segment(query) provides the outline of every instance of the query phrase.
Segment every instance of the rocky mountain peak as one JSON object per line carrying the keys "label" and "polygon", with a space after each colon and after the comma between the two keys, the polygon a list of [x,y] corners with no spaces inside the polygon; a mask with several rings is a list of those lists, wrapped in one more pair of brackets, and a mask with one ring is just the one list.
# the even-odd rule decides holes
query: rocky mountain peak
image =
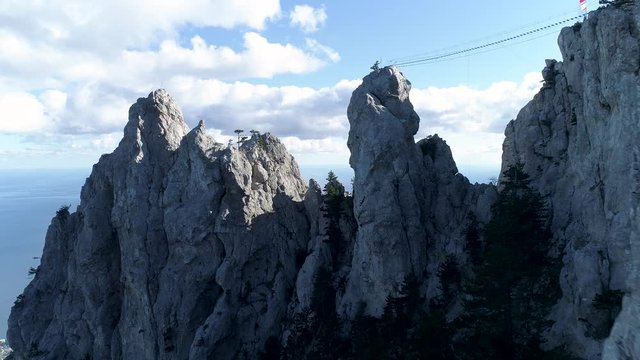
{"label": "rocky mountain peak", "polygon": [[426,137],[425,139],[420,140],[417,144],[422,152],[424,161],[428,162],[427,167],[438,169],[436,173],[439,175],[457,175],[458,170],[452,155],[450,147],[447,144],[445,140],[438,136],[438,134],[434,134]]}
{"label": "rocky mountain peak", "polygon": [[[340,309],[348,317],[352,317],[364,307],[365,313],[375,316],[381,316],[387,297],[397,295],[406,279],[413,276],[419,277],[438,266],[439,257],[429,266],[429,248],[445,246],[441,233],[452,231],[447,224],[453,218],[458,218],[457,227],[468,222],[467,215],[479,213],[477,217],[486,219],[491,196],[481,197],[480,193],[494,190],[475,188],[463,176],[457,177],[457,170],[448,146],[436,136],[421,141],[417,146],[412,136],[417,132],[420,120],[409,99],[411,85],[397,68],[392,66],[375,70],[365,77],[362,83],[353,93],[347,112],[350,125],[348,145],[351,152],[350,163],[354,171],[354,200],[353,213],[358,226],[353,253],[352,268]],[[457,243],[451,250],[462,252],[463,244],[460,235],[449,232],[446,241]],[[437,205],[442,203],[457,203],[457,210],[450,212],[450,207]],[[433,281],[426,281],[425,287],[430,288]],[[476,206],[480,201],[484,206]]]}
{"label": "rocky mountain peak", "polygon": [[[362,85],[354,93],[348,111],[348,117],[354,121],[361,118],[354,113],[362,108],[361,102],[375,104],[377,111],[388,111],[399,124],[383,124],[387,128],[394,128],[400,125],[402,126],[394,130],[392,137],[397,131],[402,130],[403,133],[401,138],[407,138],[413,136],[417,132],[420,120],[409,99],[409,93],[411,89],[411,84],[404,76],[399,69],[393,66],[388,66],[371,72],[371,73],[363,78]],[[352,128],[356,125],[352,123]],[[358,99],[357,103],[354,99]]]}
{"label": "rocky mountain peak", "polygon": [[129,108],[129,120],[125,127],[123,139],[119,145],[120,151],[131,152],[135,155],[135,160],[139,161],[146,156],[155,156],[166,161],[167,156],[178,148],[182,139],[189,130],[179,107],[173,98],[163,88],[152,92],[145,98],[140,98]]}

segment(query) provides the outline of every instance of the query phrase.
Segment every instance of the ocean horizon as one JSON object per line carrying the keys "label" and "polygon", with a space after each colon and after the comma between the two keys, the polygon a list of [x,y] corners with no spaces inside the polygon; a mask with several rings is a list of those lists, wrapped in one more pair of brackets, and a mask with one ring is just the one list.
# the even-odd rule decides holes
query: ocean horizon
{"label": "ocean horizon", "polygon": [[38,267],[42,253],[47,228],[58,209],[62,206],[70,205],[73,212],[79,203],[80,190],[91,169],[37,170],[4,170],[0,171],[0,273],[3,279],[2,290],[0,294],[0,338],[6,338],[8,316],[16,298],[32,279],[28,275],[29,267]]}

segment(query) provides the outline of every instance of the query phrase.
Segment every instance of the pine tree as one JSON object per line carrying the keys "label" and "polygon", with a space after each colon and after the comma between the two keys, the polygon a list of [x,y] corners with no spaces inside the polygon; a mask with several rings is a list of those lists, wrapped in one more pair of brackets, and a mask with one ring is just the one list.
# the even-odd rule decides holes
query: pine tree
{"label": "pine tree", "polygon": [[330,246],[332,258],[332,266],[334,269],[337,265],[338,257],[342,249],[343,237],[340,228],[340,219],[343,213],[342,210],[345,199],[344,193],[345,191],[344,187],[339,181],[337,177],[333,171],[329,171],[327,178],[327,182],[324,187],[324,204],[325,216],[328,220],[327,231],[327,242]]}
{"label": "pine tree", "polygon": [[335,307],[335,292],[332,271],[327,268],[320,268],[314,279],[314,288],[309,308],[302,311],[294,316],[290,326],[290,333],[283,357],[287,359],[324,359],[328,360],[337,358],[339,354],[345,352],[343,341],[340,337],[340,326]]}
{"label": "pine tree", "polygon": [[503,173],[502,190],[492,210],[494,216],[485,228],[485,242],[481,262],[474,268],[475,276],[467,290],[471,297],[465,304],[467,327],[471,333],[468,344],[471,351],[466,354],[470,359],[528,359],[539,349],[540,335],[548,325],[545,319],[557,295],[557,268],[547,255],[551,245],[551,235],[547,225],[546,207],[540,195],[531,189],[529,176],[524,172],[522,164],[514,164]]}

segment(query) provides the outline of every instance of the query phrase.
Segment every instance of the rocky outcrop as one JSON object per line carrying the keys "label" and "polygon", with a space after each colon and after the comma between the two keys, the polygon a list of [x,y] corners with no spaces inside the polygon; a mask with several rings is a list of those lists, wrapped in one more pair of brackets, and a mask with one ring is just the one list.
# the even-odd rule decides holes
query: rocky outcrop
{"label": "rocky outcrop", "polygon": [[[296,328],[295,319],[313,319],[314,293],[319,274],[324,274],[325,300],[345,324],[358,315],[381,316],[388,298],[398,297],[407,278],[419,280],[419,298],[436,299],[443,293],[438,269],[452,258],[463,278],[472,279],[468,237],[489,221],[498,192],[492,184],[472,184],[458,171],[446,141],[435,135],[414,143],[420,120],[409,100],[410,84],[396,67],[375,69],[354,92],[348,109],[350,161],[355,173],[353,197],[341,195],[342,186],[333,187],[332,201],[312,179],[307,187],[292,156],[274,136],[256,134],[240,144],[225,147],[206,133],[203,123],[189,131],[175,102],[161,89],[132,105],[123,138],[115,152],[101,157],[82,189],[81,204],[74,213],[62,207],[49,225],[42,260],[33,280],[17,300],[10,316],[8,337],[16,359],[159,359],[256,358],[268,343],[286,346],[289,337],[302,341],[308,335]],[[588,19],[562,31],[559,41],[564,61],[549,60],[543,70],[543,88],[506,128],[502,169],[520,162],[547,204],[554,241],[554,256],[562,255],[560,281],[562,296],[549,315],[553,323],[546,336],[546,347],[563,346],[582,359],[640,359],[640,321],[640,198],[639,93],[640,53],[638,4],[626,2],[624,6],[611,6],[591,13]],[[463,312],[460,290],[444,307],[448,321]],[[615,295],[625,293],[620,314],[615,317]],[[608,308],[596,305],[598,296],[608,295]]]}
{"label": "rocky outcrop", "polygon": [[223,147],[206,134],[203,123],[188,133],[179,109],[166,92],[159,89],[131,107],[124,138],[114,152],[101,158],[83,187],[80,206],[73,215],[61,210],[49,228],[41,264],[34,279],[12,311],[8,335],[17,359],[37,357],[49,358],[142,359],[230,358],[259,352],[268,336],[278,334],[296,278],[295,254],[307,245],[309,222],[303,202],[307,188],[301,179],[297,165],[279,141],[270,135],[255,135],[238,147]]}
{"label": "rocky outcrop", "polygon": [[590,13],[584,22],[562,30],[559,39],[563,62],[548,61],[543,72],[546,85],[506,128],[503,158],[503,168],[520,161],[533,180],[533,185],[547,199],[552,219],[552,230],[560,251],[564,252],[561,284],[563,295],[552,314],[554,325],[548,337],[552,345],[567,344],[571,352],[584,359],[597,359],[601,356],[603,340],[609,335],[609,314],[593,305],[597,295],[620,289],[626,294],[623,309],[606,344],[606,359],[640,358],[637,330],[640,323],[638,316],[638,289],[637,266],[640,219],[638,215],[639,153],[638,139],[640,135],[638,106],[639,100],[640,43],[637,10],[636,6],[611,7]]}
{"label": "rocky outcrop", "polygon": [[161,89],[132,105],[123,138],[116,150],[100,159],[82,189],[81,204],[73,214],[63,207],[50,224],[40,268],[12,310],[8,335],[16,359],[29,358],[170,359],[255,358],[271,337],[287,343],[287,321],[310,307],[318,272],[329,268],[339,315],[348,321],[361,309],[379,317],[388,296],[396,294],[409,274],[423,279],[422,292],[436,296],[440,288],[436,274],[439,265],[448,254],[465,258],[465,227],[475,220],[486,221],[496,188],[488,185],[472,185],[458,173],[446,143],[435,135],[416,145],[413,138],[420,122],[408,98],[410,84],[395,67],[380,69],[367,76],[354,95],[348,112],[352,127],[349,140],[355,173],[354,198],[339,196],[338,216],[328,214],[326,197],[313,180],[306,186],[302,181],[296,163],[276,137],[256,134],[237,146],[222,146],[206,133],[203,122],[189,131],[175,102]]}
{"label": "rocky outcrop", "polygon": [[341,301],[341,311],[348,317],[355,315],[363,305],[366,314],[381,316],[387,297],[397,295],[404,281],[411,276],[425,279],[425,287],[432,296],[438,292],[437,268],[448,255],[465,257],[465,230],[473,219],[487,220],[490,215],[490,207],[495,198],[495,189],[488,185],[471,185],[465,177],[458,173],[449,148],[437,135],[424,140],[416,145],[413,138],[418,129],[420,120],[409,100],[410,83],[395,66],[372,71],[354,92],[348,110],[350,125],[348,144],[351,151],[350,163],[355,172],[354,185],[354,215],[358,225],[351,268],[345,294]]}
{"label": "rocky outcrop", "polygon": [[363,79],[363,84],[354,91],[347,113],[350,123],[348,146],[351,152],[350,163],[355,172],[354,183],[354,213],[358,225],[351,271],[342,303],[343,312],[351,316],[355,315],[361,303],[366,307],[366,313],[380,317],[388,295],[398,291],[405,278],[411,274],[421,274],[426,267],[426,234],[423,222],[424,201],[422,182],[425,177],[419,150],[412,137],[418,130],[419,118],[409,100],[410,83],[394,68],[385,68],[374,72]]}

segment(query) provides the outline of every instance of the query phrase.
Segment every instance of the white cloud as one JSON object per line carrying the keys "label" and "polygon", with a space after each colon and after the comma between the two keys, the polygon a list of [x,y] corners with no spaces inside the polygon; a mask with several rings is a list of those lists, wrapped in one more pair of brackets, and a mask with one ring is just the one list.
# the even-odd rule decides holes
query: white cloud
{"label": "white cloud", "polygon": [[[305,42],[304,47],[271,41],[261,34],[246,29],[262,30],[268,22],[281,17],[279,0],[187,0],[178,3],[170,0],[113,1],[102,3],[88,3],[82,0],[54,0],[42,2],[7,0],[0,3],[0,46],[3,50],[0,66],[4,71],[0,75],[0,133],[44,134],[61,136],[83,134],[99,135],[121,131],[127,119],[127,108],[135,99],[155,88],[197,84],[201,80],[208,84],[207,89],[215,93],[194,94],[187,85],[182,98],[196,97],[210,100],[206,105],[186,108],[194,113],[220,106],[224,118],[230,118],[235,113],[253,116],[263,122],[265,128],[276,129],[280,126],[278,117],[282,116],[293,133],[294,112],[302,106],[301,99],[315,95],[314,89],[295,87],[270,88],[266,86],[234,81],[240,79],[270,78],[279,74],[298,74],[312,72],[340,58],[338,52],[314,40]],[[206,27],[238,28],[243,35],[241,44],[213,44],[198,33]],[[327,131],[344,128],[344,119],[334,115],[325,121],[319,113],[311,123],[323,123]],[[183,44],[181,32],[186,26],[194,32],[189,43]],[[276,106],[271,110],[255,102],[261,101]]]}
{"label": "white cloud", "polygon": [[420,138],[436,133],[447,141],[451,148],[456,162],[460,164],[472,164],[499,167],[501,159],[503,135],[504,130],[508,122],[516,117],[518,112],[533,96],[539,90],[541,77],[540,73],[531,73],[526,75],[521,83],[509,82],[497,82],[485,89],[475,89],[465,86],[442,88],[431,87],[424,89],[412,89],[410,98],[421,119],[420,129],[416,138]]}
{"label": "white cloud", "polygon": [[41,101],[47,110],[47,112],[55,116],[60,114],[65,109],[68,97],[66,93],[61,91],[55,90],[46,90],[40,97]]}
{"label": "white cloud", "polygon": [[[338,53],[324,45],[299,47],[294,44],[274,42],[260,34],[246,29],[262,30],[267,22],[280,18],[280,0],[189,0],[178,2],[170,0],[143,0],[139,1],[117,0],[99,3],[89,3],[83,0],[55,0],[39,2],[7,0],[0,3],[0,48],[4,51],[0,61],[0,90],[13,89],[33,90],[54,89],[67,92],[76,84],[103,82],[111,86],[138,92],[161,86],[175,75],[230,80],[253,78],[270,78],[276,75],[288,73],[299,74],[312,72],[340,57]],[[215,44],[203,38],[207,27],[237,28],[243,34],[241,43]],[[186,28],[195,33],[185,46],[182,30]]]}
{"label": "white cloud", "polygon": [[291,26],[296,26],[306,33],[311,33],[316,31],[325,24],[327,17],[326,11],[323,7],[315,8],[308,5],[296,5],[290,15],[290,22]]}
{"label": "white cloud", "polygon": [[11,70],[0,75],[0,82],[9,83],[22,88],[44,87],[49,88],[59,88],[71,83],[109,82],[120,87],[126,87],[138,91],[147,90],[173,77],[186,75],[227,80],[247,78],[270,78],[275,75],[289,73],[297,74],[313,72],[326,64],[325,59],[336,62],[339,57],[337,53],[328,47],[315,43],[308,53],[291,44],[272,43],[258,33],[250,32],[243,35],[244,42],[242,51],[236,51],[226,46],[216,46],[208,43],[198,35],[191,39],[190,47],[183,47],[173,40],[164,40],[157,50],[123,50],[118,56],[111,58],[102,58],[95,55],[63,50],[17,41],[14,36],[3,36],[0,32],[0,47],[10,49],[15,41],[20,42],[19,49],[10,50],[14,55],[0,57],[0,67]]}
{"label": "white cloud", "polygon": [[102,2],[79,0],[59,0],[39,1],[5,0],[0,3],[0,16],[3,20],[1,27],[23,35],[32,40],[38,39],[41,43],[67,49],[98,51],[102,53],[108,53],[116,49],[145,46],[167,36],[175,35],[178,27],[189,24],[198,27],[216,27],[229,28],[244,26],[259,30],[264,28],[266,22],[281,15],[279,0],[185,0],[181,1],[165,0],[141,0],[137,1],[117,0]]}
{"label": "white cloud", "polygon": [[[348,156],[346,141],[349,126],[346,116],[346,109],[352,92],[361,82],[357,80],[340,82],[331,87],[317,89],[291,86],[271,87],[240,82],[228,83],[216,80],[199,80],[185,76],[172,82],[169,86],[189,119],[205,119],[207,126],[222,130],[220,134],[230,134],[234,128],[255,129],[263,132],[269,131],[280,137],[297,159],[306,162],[316,163],[324,161],[346,163]],[[540,74],[527,74],[521,83],[509,82],[498,82],[484,89],[475,89],[463,86],[446,88],[414,88],[411,93],[411,100],[421,118],[421,127],[416,140],[436,132],[448,142],[458,164],[474,164],[484,166],[499,166],[504,127],[540,88]]]}
{"label": "white cloud", "polygon": [[533,97],[540,87],[541,75],[536,73],[531,73],[526,75],[522,83],[508,82],[500,82],[494,83],[485,89],[475,89],[465,86],[442,88],[431,87],[424,89],[413,89],[410,95],[411,100],[416,110],[421,116],[423,122],[421,128],[423,132],[430,128],[445,129],[457,132],[493,132],[502,133],[508,121],[514,118],[522,106]]}
{"label": "white cloud", "polygon": [[109,133],[107,134],[100,134],[90,139],[89,143],[91,148],[103,153],[110,152],[115,149],[120,140],[122,135],[118,133]]}
{"label": "white cloud", "polygon": [[303,139],[293,136],[280,138],[288,150],[296,159],[299,163],[307,166],[312,165],[340,164],[347,165],[350,153],[346,144],[346,137],[330,137],[315,139]]}
{"label": "white cloud", "polygon": [[341,81],[333,86],[317,89],[293,86],[272,87],[241,82],[228,83],[213,79],[204,80],[191,77],[173,78],[167,87],[183,107],[183,112],[193,125],[199,119],[204,119],[208,127],[222,129],[229,134],[236,128],[253,129],[263,132],[271,132],[280,137],[295,136],[304,139],[316,139],[334,136],[344,137],[348,131],[348,122],[346,116],[346,109],[352,91],[361,81]]}
{"label": "white cloud", "polygon": [[0,133],[24,133],[40,131],[44,130],[48,124],[48,120],[45,114],[45,108],[41,102],[34,96],[30,94],[22,92],[15,92],[11,93],[0,93]]}
{"label": "white cloud", "polygon": [[311,153],[315,154],[320,153],[343,153],[348,151],[346,144],[343,138],[337,137],[329,137],[321,139],[314,139],[304,140],[294,136],[290,136],[288,137],[283,137],[281,140],[286,146],[289,151],[295,153]]}
{"label": "white cloud", "polygon": [[[244,42],[242,51],[236,51],[228,47],[209,44],[201,36],[194,36],[190,42],[190,47],[184,47],[172,40],[167,40],[161,43],[157,51],[125,51],[111,64],[102,64],[107,69],[104,73],[113,75],[110,80],[122,85],[127,84],[134,88],[149,88],[152,84],[168,80],[177,76],[194,76],[200,78],[214,78],[222,80],[230,80],[246,78],[270,78],[275,75],[288,73],[297,74],[313,72],[325,65],[325,61],[290,44],[273,43],[258,33],[250,32],[243,35]],[[92,73],[100,73],[95,69]]]}
{"label": "white cloud", "polygon": [[[191,127],[202,118],[218,141],[223,143],[231,137],[234,129],[253,129],[278,135],[299,161],[307,164],[346,163],[349,155],[346,145],[348,126],[346,110],[352,91],[360,84],[360,80],[345,80],[328,87],[272,86],[239,81],[225,81],[208,76],[217,59],[227,57],[248,64],[260,58],[247,55],[258,46],[275,46],[269,51],[292,51],[286,45],[272,44],[259,34],[247,36],[260,45],[249,45],[241,52],[213,46],[198,38],[193,39],[190,49],[167,42],[155,52],[127,51],[120,62],[108,64],[98,61],[96,66],[105,68],[110,76],[99,81],[90,81],[65,89],[50,88],[37,96],[24,92],[0,92],[0,133],[30,133],[41,134],[26,140],[40,146],[35,151],[64,151],[74,152],[95,161],[101,153],[111,151],[120,139],[127,117],[127,110],[137,97],[146,96],[154,73],[166,74],[167,78],[163,84],[176,99]],[[540,74],[529,74],[521,83],[501,82],[484,89],[475,89],[463,86],[447,88],[413,88],[411,99],[421,119],[421,129],[416,139],[436,132],[448,142],[458,164],[499,164],[504,126],[539,88]],[[171,74],[169,69],[178,67],[186,69],[181,75]],[[112,72],[119,64],[124,67],[120,74]],[[18,117],[25,120],[18,123],[5,120]],[[139,70],[139,77],[126,79]],[[140,70],[143,66],[150,67],[148,73]],[[171,54],[171,60],[161,59]]]}

